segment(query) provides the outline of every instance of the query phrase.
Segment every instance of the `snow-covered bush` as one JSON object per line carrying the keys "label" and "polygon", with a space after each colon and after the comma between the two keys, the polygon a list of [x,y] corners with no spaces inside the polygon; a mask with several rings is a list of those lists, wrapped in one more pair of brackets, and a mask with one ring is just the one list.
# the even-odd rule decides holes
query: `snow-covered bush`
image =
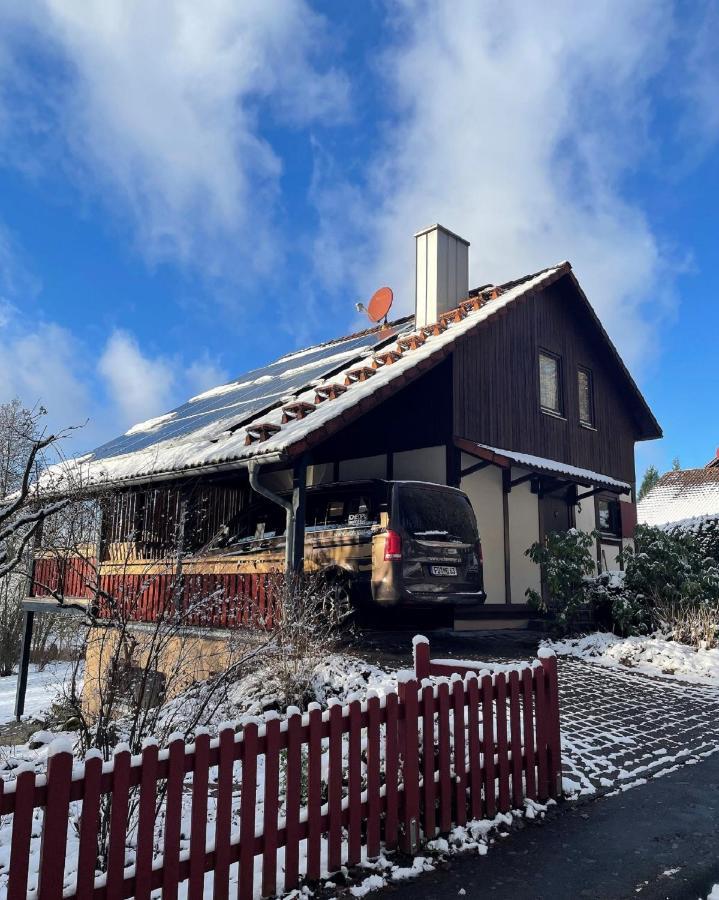
{"label": "snow-covered bush", "polygon": [[696,519],[688,520],[667,529],[668,533],[680,537],[688,537],[705,557],[712,559],[719,565],[719,517],[701,517]]}
{"label": "snow-covered bush", "polygon": [[562,631],[567,631],[575,624],[579,611],[585,602],[585,580],[595,569],[590,547],[594,546],[595,536],[575,529],[564,532],[551,532],[545,542],[536,542],[525,552],[530,559],[540,566],[548,600],[537,591],[529,588],[526,592],[529,604],[541,611],[554,613],[557,624]]}
{"label": "snow-covered bush", "polygon": [[711,527],[705,530],[676,528],[664,529],[642,525],[636,529],[634,546],[625,548],[621,555],[624,571],[620,573],[604,573],[586,580],[585,595],[593,610],[597,624],[624,636],[650,634],[658,628],[680,641],[697,645],[713,646],[719,638],[719,563],[707,550],[717,545],[717,530]]}
{"label": "snow-covered bush", "polygon": [[636,607],[642,609],[646,618],[673,631],[677,628],[677,637],[682,640],[700,632],[704,635],[700,640],[709,640],[713,645],[719,629],[719,562],[706,554],[705,547],[712,538],[708,533],[704,538],[692,531],[677,529],[669,531],[640,524],[636,530],[635,546],[625,549],[622,555],[625,567],[625,589],[634,598]]}

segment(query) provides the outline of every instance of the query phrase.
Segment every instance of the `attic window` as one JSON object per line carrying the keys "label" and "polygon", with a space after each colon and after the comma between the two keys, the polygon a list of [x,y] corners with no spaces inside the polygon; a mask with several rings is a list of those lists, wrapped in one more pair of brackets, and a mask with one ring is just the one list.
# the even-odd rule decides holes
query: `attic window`
{"label": "attic window", "polygon": [[594,427],[595,421],[594,410],[593,379],[591,370],[584,367],[580,366],[577,373],[579,416],[580,424],[587,427]]}
{"label": "attic window", "polygon": [[562,383],[561,360],[559,356],[544,350],[539,351],[540,404],[542,411],[555,415],[562,416],[563,412],[562,395],[563,397]]}

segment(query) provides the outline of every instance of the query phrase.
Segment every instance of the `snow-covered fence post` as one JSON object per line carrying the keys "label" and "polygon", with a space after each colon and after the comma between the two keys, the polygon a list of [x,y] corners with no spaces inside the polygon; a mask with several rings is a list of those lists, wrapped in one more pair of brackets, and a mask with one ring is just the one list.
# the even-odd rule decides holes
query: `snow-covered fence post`
{"label": "snow-covered fence post", "polygon": [[413,639],[413,653],[414,659],[415,677],[420,684],[423,679],[430,677],[430,647],[428,639],[421,635],[416,635]]}
{"label": "snow-covered fence post", "polygon": [[545,677],[545,690],[547,705],[547,737],[549,760],[549,787],[550,795],[554,798],[562,795],[561,738],[557,664],[555,652],[542,647],[538,653]]}
{"label": "snow-covered fence post", "polygon": [[398,672],[400,734],[399,751],[401,761],[402,779],[403,786],[401,848],[405,853],[415,853],[419,843],[419,817],[420,813],[419,774],[418,684],[411,670]]}

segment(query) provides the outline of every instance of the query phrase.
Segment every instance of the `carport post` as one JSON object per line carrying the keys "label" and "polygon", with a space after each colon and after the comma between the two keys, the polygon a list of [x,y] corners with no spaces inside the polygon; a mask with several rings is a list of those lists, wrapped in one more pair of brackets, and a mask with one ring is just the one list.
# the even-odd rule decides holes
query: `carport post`
{"label": "carport post", "polygon": [[35,613],[29,609],[24,612],[23,631],[23,638],[16,690],[15,713],[15,718],[19,722],[24,712],[30,654],[33,631]]}
{"label": "carport post", "polygon": [[306,491],[307,457],[304,453],[296,462],[293,469],[292,516],[289,526],[292,530],[291,541],[291,555],[288,561],[292,574],[298,576],[302,574],[304,567],[305,534],[306,514]]}

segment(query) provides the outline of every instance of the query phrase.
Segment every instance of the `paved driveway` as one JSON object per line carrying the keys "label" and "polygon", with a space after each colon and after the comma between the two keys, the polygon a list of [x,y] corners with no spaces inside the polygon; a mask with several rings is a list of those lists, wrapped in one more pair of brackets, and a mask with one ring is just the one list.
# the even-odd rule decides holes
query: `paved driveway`
{"label": "paved driveway", "polygon": [[391,886],[381,896],[405,900],[421,897],[446,900],[492,897],[498,900],[627,900],[636,896],[648,900],[694,900],[706,897],[713,883],[719,881],[719,753],[719,690],[646,675],[624,669],[610,669],[571,658],[559,658],[559,675],[565,790],[584,801],[552,808],[544,821],[528,823],[495,840],[486,858],[468,854],[453,858],[419,880]]}
{"label": "paved driveway", "polygon": [[719,689],[682,683],[672,679],[644,675],[628,669],[610,669],[571,658],[559,658],[560,705],[563,739],[565,790],[575,794],[608,793],[625,790],[654,776],[672,771],[682,764],[694,764],[719,749]]}
{"label": "paved driveway", "polygon": [[[648,676],[626,668],[608,668],[569,657],[560,657],[558,662],[565,780],[565,790],[571,795],[579,796],[620,791],[641,783],[655,775],[672,771],[682,763],[694,764],[719,748],[719,689],[683,683],[671,678]],[[445,630],[429,632],[432,655],[473,659],[490,663],[528,660],[536,656],[538,643],[546,635],[529,631],[493,631],[458,634]],[[414,631],[365,631],[356,636],[353,648],[367,659],[392,668],[412,666],[411,639]]]}

